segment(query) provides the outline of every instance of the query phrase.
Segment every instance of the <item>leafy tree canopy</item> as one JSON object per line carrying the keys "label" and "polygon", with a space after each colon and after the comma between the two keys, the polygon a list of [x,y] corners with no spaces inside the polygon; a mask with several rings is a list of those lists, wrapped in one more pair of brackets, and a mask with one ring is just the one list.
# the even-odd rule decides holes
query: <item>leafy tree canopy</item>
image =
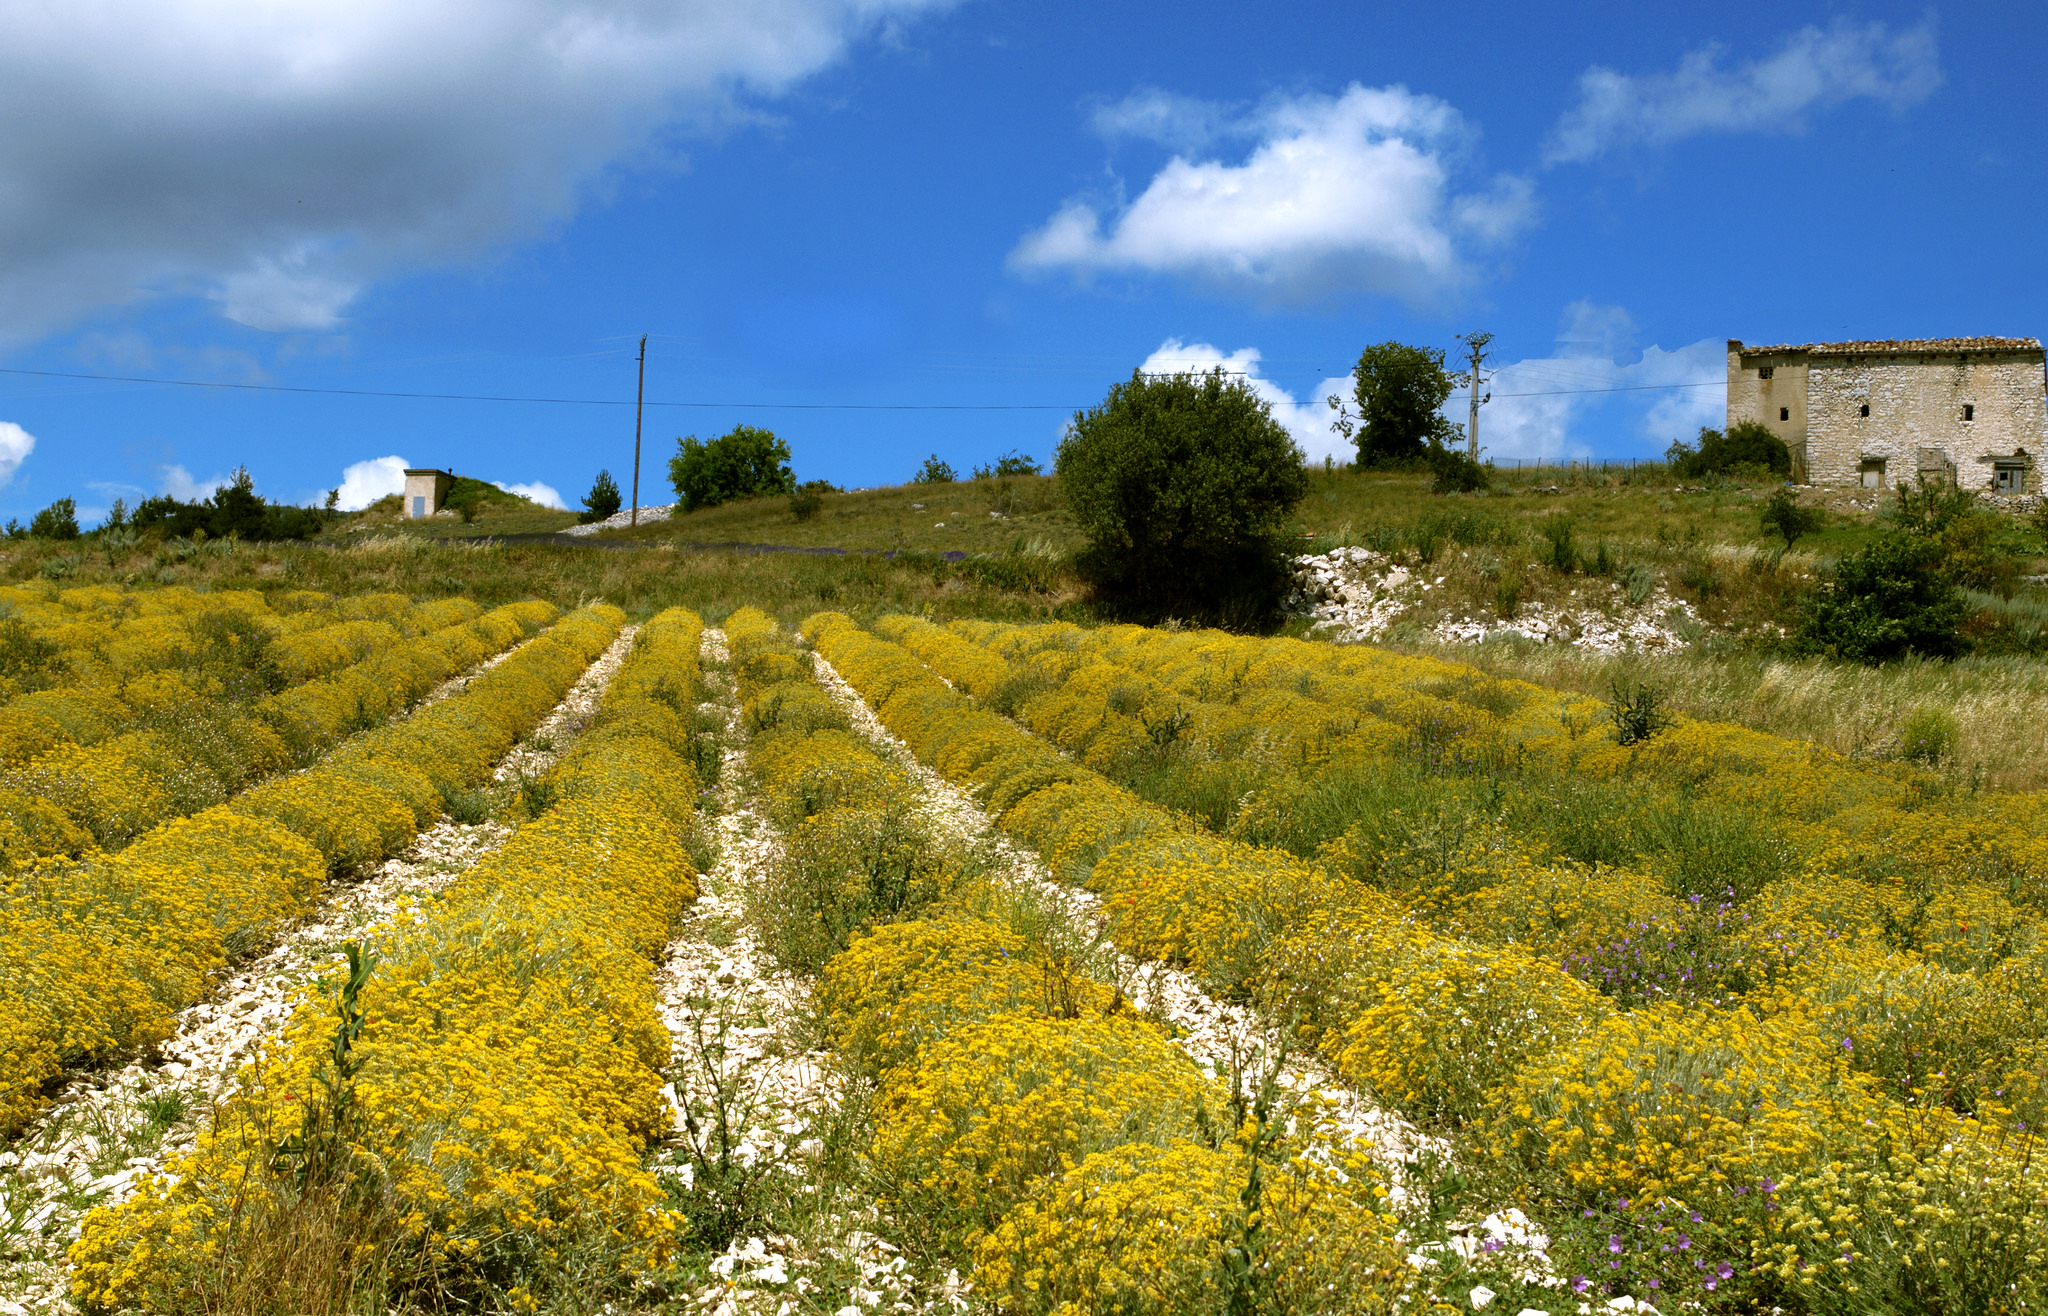
{"label": "leafy tree canopy", "polygon": [[604,520],[616,514],[623,507],[623,498],[617,483],[607,470],[601,469],[594,481],[590,491],[582,500],[585,511],[579,514],[579,523],[588,524]]}
{"label": "leafy tree canopy", "polygon": [[216,539],[231,536],[250,541],[268,541],[312,538],[337,514],[323,510],[269,502],[255,492],[252,478],[246,468],[237,468],[230,482],[204,501],[182,502],[165,494],[140,501],[128,516],[128,525],[138,532],[153,531],[166,537],[193,538],[198,531]]}
{"label": "leafy tree canopy", "polygon": [[1442,350],[1389,341],[1365,348],[1353,373],[1355,399],[1358,409],[1355,434],[1360,467],[1404,465],[1425,459],[1432,449],[1450,448],[1459,438],[1460,430],[1440,413],[1454,387],[1454,378],[1445,370]]}
{"label": "leafy tree canopy", "polygon": [[692,436],[678,439],[678,452],[669,461],[670,479],[686,512],[743,498],[794,493],[797,484],[789,464],[790,452],[786,443],[767,430],[741,424],[725,435],[704,441]]}
{"label": "leafy tree canopy", "polygon": [[1054,460],[1061,495],[1088,544],[1078,564],[1103,598],[1139,616],[1178,616],[1254,628],[1274,619],[1287,577],[1284,535],[1288,514],[1308,489],[1300,451],[1249,386],[1218,371],[1152,377],[1136,372],[1099,406],[1076,414]]}
{"label": "leafy tree canopy", "polygon": [[955,470],[947,463],[941,460],[935,453],[927,458],[910,482],[914,484],[931,484],[956,482],[957,478]]}
{"label": "leafy tree canopy", "polygon": [[1759,422],[1745,421],[1732,426],[1726,433],[1703,426],[1695,445],[1676,440],[1667,450],[1666,459],[1675,475],[1681,478],[1702,478],[1713,475],[1740,473],[1789,475],[1791,470],[1790,452],[1785,442]]}

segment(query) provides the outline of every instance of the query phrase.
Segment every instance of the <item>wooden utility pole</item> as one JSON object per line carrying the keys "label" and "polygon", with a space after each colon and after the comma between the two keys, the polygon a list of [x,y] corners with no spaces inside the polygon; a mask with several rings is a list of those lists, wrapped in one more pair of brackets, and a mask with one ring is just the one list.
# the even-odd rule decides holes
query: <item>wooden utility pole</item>
{"label": "wooden utility pole", "polygon": [[644,407],[644,385],[645,359],[647,336],[643,335],[640,342],[639,361],[639,378],[636,407],[635,450],[632,484],[632,506],[628,526],[637,527],[638,493],[641,449],[642,415]]}
{"label": "wooden utility pole", "polygon": [[1491,333],[1479,332],[1462,337],[1470,352],[1471,368],[1469,377],[1470,391],[1469,416],[1467,433],[1469,457],[1476,462],[1479,456],[1478,431],[1479,409],[1483,402],[1490,401],[1490,393],[1483,399],[1479,393],[1482,380],[1481,366],[1485,348],[1492,339]]}

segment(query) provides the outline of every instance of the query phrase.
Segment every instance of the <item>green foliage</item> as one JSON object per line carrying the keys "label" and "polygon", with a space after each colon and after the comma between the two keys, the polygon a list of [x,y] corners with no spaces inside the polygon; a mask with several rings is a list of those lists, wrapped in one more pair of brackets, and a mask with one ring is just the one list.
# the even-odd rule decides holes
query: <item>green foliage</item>
{"label": "green foliage", "polygon": [[825,495],[840,492],[837,487],[824,480],[806,481],[791,493],[789,503],[792,517],[799,521],[807,521],[815,518],[824,506]]}
{"label": "green foliage", "polygon": [[64,497],[37,512],[31,520],[27,533],[30,537],[55,540],[76,540],[80,535],[74,498]]}
{"label": "green foliage", "polygon": [[994,465],[978,465],[973,470],[973,479],[980,480],[1018,476],[1034,476],[1042,473],[1041,465],[1027,454],[1021,455],[1014,449],[998,459]]}
{"label": "green foliage", "polygon": [[1478,492],[1490,486],[1491,466],[1482,464],[1458,449],[1440,442],[1432,442],[1425,453],[1425,460],[1434,475],[1430,491],[1435,494]]}
{"label": "green foliage", "polygon": [[795,493],[796,481],[789,465],[790,451],[787,444],[769,431],[741,424],[725,435],[706,441],[690,436],[678,440],[678,453],[669,461],[670,479],[686,512],[751,497]]}
{"label": "green foliage", "polygon": [[601,469],[594,481],[590,491],[582,500],[585,510],[578,515],[579,524],[588,524],[604,520],[621,510],[623,499],[617,483],[607,470]]}
{"label": "green foliage", "polygon": [[1663,692],[1646,682],[1627,682],[1617,677],[1612,687],[1611,714],[1617,743],[1624,746],[1634,745],[1649,740],[1672,725],[1672,719],[1665,710]]}
{"label": "green foliage", "polygon": [[1798,538],[1819,530],[1825,524],[1825,514],[1821,509],[1804,507],[1799,504],[1790,489],[1781,487],[1772,492],[1760,512],[1761,528],[1766,535],[1775,534],[1783,537],[1786,549],[1790,550]]}
{"label": "green foliage", "polygon": [[1958,723],[1953,715],[1938,705],[1928,704],[1916,708],[1900,727],[1900,751],[1907,760],[1932,763],[1948,758],[1953,752],[1959,731]]}
{"label": "green foliage", "polygon": [[1695,446],[1676,440],[1667,451],[1666,459],[1674,475],[1680,478],[1701,478],[1712,475],[1765,474],[1790,475],[1791,459],[1787,445],[1766,427],[1755,421],[1743,421],[1724,432],[1703,427]]}
{"label": "green foliage", "polygon": [[1251,388],[1219,370],[1151,378],[1136,372],[1099,406],[1077,414],[1056,456],[1060,490],[1088,545],[1077,565],[1105,601],[1142,615],[1202,618],[1242,627],[1267,625],[1276,617],[1287,580],[1284,535],[1287,516],[1308,490],[1300,451]]}
{"label": "green foliage", "polygon": [[338,514],[330,511],[270,503],[255,492],[252,478],[246,468],[237,468],[230,483],[202,502],[183,503],[165,494],[141,501],[127,517],[128,526],[138,532],[154,531],[166,538],[234,538],[245,541],[271,541],[308,538],[317,534]]}
{"label": "green foliage", "polygon": [[1570,574],[1580,566],[1579,553],[1575,539],[1576,524],[1569,515],[1559,514],[1548,517],[1538,523],[1537,529],[1549,548],[1544,557],[1545,564],[1560,574]]}
{"label": "green foliage", "polygon": [[939,458],[935,453],[927,457],[910,482],[914,484],[934,484],[955,482],[958,478],[954,468]]}
{"label": "green foliage", "polygon": [[1354,394],[1359,410],[1356,433],[1360,467],[1399,465],[1427,458],[1430,448],[1448,448],[1457,438],[1457,429],[1440,414],[1454,383],[1444,367],[1443,351],[1390,341],[1365,348],[1354,371]]}
{"label": "green foliage", "polygon": [[1874,664],[1914,654],[1930,657],[1952,657],[1963,648],[1958,631],[1967,607],[1954,584],[1942,570],[1942,546],[1930,536],[1894,532],[1838,562],[1804,607],[1794,649]]}

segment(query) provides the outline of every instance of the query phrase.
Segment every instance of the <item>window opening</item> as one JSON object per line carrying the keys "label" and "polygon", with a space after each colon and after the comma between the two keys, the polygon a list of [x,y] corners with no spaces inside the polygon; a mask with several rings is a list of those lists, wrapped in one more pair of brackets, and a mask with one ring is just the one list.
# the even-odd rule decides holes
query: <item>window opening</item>
{"label": "window opening", "polygon": [[1860,416],[1866,418],[1870,415],[1870,407],[1867,403],[1860,406]]}
{"label": "window opening", "polygon": [[1780,422],[1789,421],[1789,407],[1780,407]]}
{"label": "window opening", "polygon": [[1773,378],[1774,374],[1774,367],[1770,366],[1763,366],[1758,368],[1757,376],[1761,380],[1769,380]]}
{"label": "window opening", "polygon": [[1974,420],[1974,404],[1964,404],[1962,419],[1967,422]]}

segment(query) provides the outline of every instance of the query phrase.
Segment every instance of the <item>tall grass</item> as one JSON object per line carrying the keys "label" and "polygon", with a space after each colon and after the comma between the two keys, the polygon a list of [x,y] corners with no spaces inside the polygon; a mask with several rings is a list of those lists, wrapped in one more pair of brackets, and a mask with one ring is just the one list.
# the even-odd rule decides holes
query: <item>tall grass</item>
{"label": "tall grass", "polygon": [[1471,647],[1437,647],[1433,651],[1494,673],[1605,698],[1617,678],[1651,683],[1664,691],[1673,709],[1698,718],[1738,723],[1861,757],[1903,757],[1909,750],[1906,724],[1923,708],[1945,709],[1956,722],[1948,766],[1989,790],[2030,790],[2048,787],[2048,738],[2041,729],[2048,717],[2048,664],[2020,656],[1972,656],[1948,663],[1915,659],[1876,668],[1832,664],[1820,659],[1786,659],[1743,654],[1608,655],[1564,646],[1490,644]]}

